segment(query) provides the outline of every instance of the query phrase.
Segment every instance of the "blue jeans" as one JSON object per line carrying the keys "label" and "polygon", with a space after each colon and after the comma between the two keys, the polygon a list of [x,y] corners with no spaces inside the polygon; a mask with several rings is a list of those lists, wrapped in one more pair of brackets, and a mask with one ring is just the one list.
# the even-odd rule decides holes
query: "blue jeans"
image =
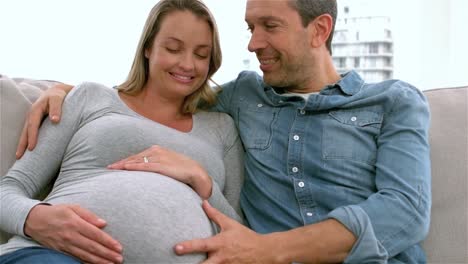
{"label": "blue jeans", "polygon": [[46,248],[38,247],[28,247],[0,256],[0,264],[32,264],[30,263],[39,264],[80,264],[80,261],[77,259],[55,250]]}

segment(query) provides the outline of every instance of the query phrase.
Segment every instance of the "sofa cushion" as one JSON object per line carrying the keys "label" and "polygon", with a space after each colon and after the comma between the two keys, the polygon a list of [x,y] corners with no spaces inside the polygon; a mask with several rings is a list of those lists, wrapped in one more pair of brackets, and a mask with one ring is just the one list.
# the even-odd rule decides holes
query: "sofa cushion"
{"label": "sofa cushion", "polygon": [[468,263],[468,153],[468,87],[460,87],[460,88],[440,89],[429,90],[424,92],[428,99],[431,112],[430,145],[431,149],[432,184],[432,203],[431,224],[429,234],[423,244],[428,257],[428,263]]}

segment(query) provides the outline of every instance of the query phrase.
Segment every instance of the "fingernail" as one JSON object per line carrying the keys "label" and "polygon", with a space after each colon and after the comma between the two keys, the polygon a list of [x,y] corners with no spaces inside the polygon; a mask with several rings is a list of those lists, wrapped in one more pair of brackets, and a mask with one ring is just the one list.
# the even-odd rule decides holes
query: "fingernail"
{"label": "fingernail", "polygon": [[122,249],[122,245],[118,245],[114,248],[119,252],[122,252],[123,248]]}
{"label": "fingernail", "polygon": [[19,153],[17,152],[15,154],[17,160],[19,157]]}
{"label": "fingernail", "polygon": [[106,224],[106,221],[103,219],[100,218],[96,220],[101,224]]}
{"label": "fingernail", "polygon": [[[119,244],[118,243],[115,247],[115,248],[118,252],[122,252],[123,249],[121,245]],[[121,256],[120,258],[122,258]]]}
{"label": "fingernail", "polygon": [[59,119],[57,115],[54,115],[51,117],[52,121],[58,121],[58,119]]}
{"label": "fingernail", "polygon": [[120,256],[116,259],[118,263],[122,263],[123,262],[123,258],[124,257]]}
{"label": "fingernail", "polygon": [[175,248],[176,252],[179,252],[183,251],[184,247],[181,245],[176,245]]}

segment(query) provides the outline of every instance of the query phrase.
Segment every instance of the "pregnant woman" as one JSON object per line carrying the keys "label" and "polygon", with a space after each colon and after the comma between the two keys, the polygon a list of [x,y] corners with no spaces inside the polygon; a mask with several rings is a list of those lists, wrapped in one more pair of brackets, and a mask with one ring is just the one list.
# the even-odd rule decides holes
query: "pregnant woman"
{"label": "pregnant woman", "polygon": [[[216,95],[207,82],[221,65],[221,54],[215,21],[206,6],[198,0],[161,0],[152,10],[145,25],[128,79],[114,90],[95,83],[84,83],[74,88],[66,98],[63,108],[63,118],[58,125],[46,120],[41,127],[39,143],[34,151],[27,153],[15,163],[1,182],[0,227],[15,236],[6,244],[0,246],[0,263],[78,263],[79,259],[86,262],[102,262],[102,257],[83,254],[79,249],[69,250],[61,243],[55,243],[37,228],[37,222],[52,221],[53,213],[65,206],[79,210],[88,210],[106,221],[103,231],[121,244],[122,250],[108,262],[143,263],[198,263],[206,257],[203,253],[176,257],[172,248],[177,242],[211,236],[215,230],[200,206],[203,199],[208,199],[212,205],[231,217],[241,221],[238,203],[242,168],[242,147],[232,120],[225,114],[200,111],[197,105],[211,105]],[[141,152],[149,148],[158,155],[149,157],[142,155],[139,162],[151,166],[151,171],[120,170],[107,166]],[[52,191],[42,202],[33,198],[54,179],[58,172]]]}

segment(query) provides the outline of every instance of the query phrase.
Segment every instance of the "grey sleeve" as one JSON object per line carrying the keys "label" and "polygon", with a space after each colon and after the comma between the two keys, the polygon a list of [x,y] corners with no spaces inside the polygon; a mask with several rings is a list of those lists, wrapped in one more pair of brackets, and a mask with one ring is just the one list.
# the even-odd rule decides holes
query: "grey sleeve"
{"label": "grey sleeve", "polygon": [[33,198],[54,179],[59,171],[65,151],[69,142],[78,128],[83,108],[83,102],[86,101],[86,89],[83,87],[76,87],[66,98],[63,106],[61,122],[57,124],[52,124],[49,119],[45,120],[40,129],[38,139],[38,144],[32,152],[27,151],[21,159],[15,162],[13,166],[2,179],[0,183],[0,228],[9,233],[25,236],[23,229],[25,222],[30,210],[36,205],[42,202]]}
{"label": "grey sleeve", "polygon": [[242,185],[244,178],[244,151],[239,137],[237,136],[235,141],[231,148],[227,152],[224,158],[225,163],[226,177],[225,187],[223,191],[224,195],[228,201],[232,206],[240,217],[243,218],[243,214],[240,205],[240,193]]}
{"label": "grey sleeve", "polygon": [[231,118],[229,118],[229,123],[224,127],[226,138],[226,145],[224,158],[225,172],[225,182],[224,189],[220,190],[216,184],[213,184],[213,192],[209,202],[216,208],[228,216],[243,224],[243,215],[240,206],[240,192],[244,177],[244,168],[243,159],[244,153],[241,142],[233,122]]}

